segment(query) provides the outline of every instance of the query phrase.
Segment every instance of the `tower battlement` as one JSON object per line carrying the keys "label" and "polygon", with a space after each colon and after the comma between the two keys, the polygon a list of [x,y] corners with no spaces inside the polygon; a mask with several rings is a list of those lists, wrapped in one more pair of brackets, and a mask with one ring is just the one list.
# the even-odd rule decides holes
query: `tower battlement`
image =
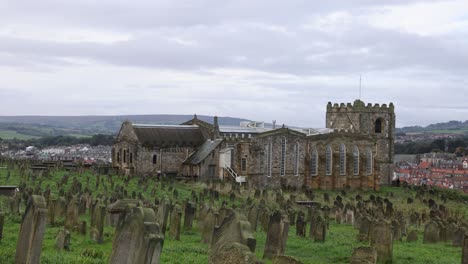
{"label": "tower battlement", "polygon": [[373,104],[369,103],[368,102],[367,107],[364,102],[360,100],[355,100],[353,104],[349,103],[345,104],[346,103],[341,103],[341,104],[328,102],[327,107],[327,112],[363,112],[384,113],[382,112],[389,113],[387,112],[393,113],[394,111],[394,107],[393,103],[388,104],[390,105],[384,104],[381,105],[377,103],[373,105]]}

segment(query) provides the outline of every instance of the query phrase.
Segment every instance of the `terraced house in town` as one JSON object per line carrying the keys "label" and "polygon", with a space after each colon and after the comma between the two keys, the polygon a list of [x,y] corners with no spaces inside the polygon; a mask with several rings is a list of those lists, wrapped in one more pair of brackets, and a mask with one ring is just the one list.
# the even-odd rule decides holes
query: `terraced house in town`
{"label": "terraced house in town", "polygon": [[179,125],[163,125],[133,124],[128,121],[123,123],[112,150],[113,166],[123,173],[140,175],[149,174],[159,174],[171,177],[191,177],[202,181],[215,180],[234,180],[262,188],[281,188],[286,186],[300,188],[305,186],[324,189],[337,189],[346,187],[376,189],[382,184],[388,184],[391,180],[394,151],[395,119],[394,107],[392,103],[388,105],[371,104],[365,105],[360,99],[351,104],[328,104],[326,110],[326,128],[319,129],[309,128],[295,128],[275,125],[267,126],[262,122],[243,122],[238,126],[224,126],[219,124],[216,116],[212,124],[201,120],[195,115],[193,119]]}

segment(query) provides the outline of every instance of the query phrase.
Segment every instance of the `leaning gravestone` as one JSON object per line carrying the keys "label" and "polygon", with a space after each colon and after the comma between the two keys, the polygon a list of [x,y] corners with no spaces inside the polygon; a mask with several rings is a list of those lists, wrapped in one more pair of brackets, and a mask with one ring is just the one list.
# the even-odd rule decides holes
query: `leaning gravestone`
{"label": "leaning gravestone", "polygon": [[162,251],[164,239],[158,223],[156,223],[156,217],[154,212],[151,208],[132,207],[128,207],[119,212],[115,207],[113,213],[120,213],[119,221],[117,225],[114,239],[112,252],[110,258],[110,263],[115,264],[160,264],[160,256]]}
{"label": "leaning gravestone", "polygon": [[270,217],[265,245],[263,258],[271,259],[273,256],[284,255],[287,239],[288,238],[289,222],[287,215],[283,215],[282,212],[277,210],[273,212],[273,213]]}
{"label": "leaning gravestone", "polygon": [[224,263],[256,263],[257,261],[254,253],[256,245],[256,241],[252,234],[251,226],[244,214],[227,208],[226,212],[226,216],[219,227],[214,227],[209,254],[209,264]]}
{"label": "leaning gravestone", "polygon": [[380,220],[373,223],[371,227],[371,236],[370,234],[371,246],[377,251],[378,263],[392,263],[393,245],[392,228],[390,224],[383,220]]}
{"label": "leaning gravestone", "polygon": [[191,202],[187,202],[185,206],[184,223],[184,230],[191,230],[192,228],[193,223],[196,211],[196,206]]}
{"label": "leaning gravestone", "polygon": [[103,243],[103,235],[104,223],[106,215],[106,208],[104,204],[100,201],[97,201],[99,202],[95,205],[93,209],[93,213],[91,218],[91,222],[90,235],[92,240],[98,243]]}
{"label": "leaning gravestone", "polygon": [[45,233],[45,229],[47,221],[47,207],[46,202],[43,196],[32,195],[29,201],[25,212],[23,216],[20,232],[17,244],[16,252],[15,263],[20,264],[31,264],[40,263],[40,258],[43,238]]}

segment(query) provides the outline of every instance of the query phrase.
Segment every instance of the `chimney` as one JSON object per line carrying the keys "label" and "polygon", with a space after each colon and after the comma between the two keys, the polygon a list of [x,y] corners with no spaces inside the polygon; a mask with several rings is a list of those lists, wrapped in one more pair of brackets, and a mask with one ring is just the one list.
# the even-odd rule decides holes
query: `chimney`
{"label": "chimney", "polygon": [[276,120],[273,120],[272,123],[273,129],[276,129]]}

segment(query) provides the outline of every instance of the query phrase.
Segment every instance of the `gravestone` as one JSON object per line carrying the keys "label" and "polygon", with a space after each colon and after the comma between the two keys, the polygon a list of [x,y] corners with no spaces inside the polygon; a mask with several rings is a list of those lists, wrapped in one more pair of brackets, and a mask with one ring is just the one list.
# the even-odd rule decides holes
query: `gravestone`
{"label": "gravestone", "polygon": [[213,231],[216,225],[219,214],[215,213],[211,208],[208,212],[203,219],[203,221],[200,221],[203,225],[201,229],[202,231],[202,242],[210,244],[212,239]]}
{"label": "gravestone", "polygon": [[[259,217],[259,211],[257,206],[253,205],[253,207],[252,205],[248,211],[248,219],[251,225],[253,233],[254,231],[255,233],[257,229],[257,225]],[[258,192],[258,189],[257,190]]]}
{"label": "gravestone", "polygon": [[121,211],[114,208],[113,213],[120,213],[119,221],[116,228],[112,252],[108,262],[114,264],[159,264],[164,241],[164,239],[158,223],[156,223],[156,216],[153,210],[149,208],[133,207],[129,206]]}
{"label": "gravestone", "polygon": [[31,195],[29,200],[22,220],[19,237],[17,243],[15,263],[26,264],[31,264],[40,263],[40,258],[42,247],[42,243],[45,231],[47,220],[47,207],[46,202],[43,196]]}
{"label": "gravestone", "polygon": [[66,211],[66,218],[65,227],[70,230],[73,230],[79,224],[78,220],[79,216],[78,209],[78,205],[77,200],[73,197],[68,204]]}
{"label": "gravestone", "polygon": [[361,242],[364,241],[368,241],[372,223],[372,221],[369,216],[365,215],[360,218],[358,229],[359,231],[358,237],[357,235],[357,240]]}
{"label": "gravestone", "polygon": [[191,202],[187,202],[185,206],[184,223],[184,230],[191,230],[192,228],[193,223],[196,211],[196,206]]}
{"label": "gravestone", "polygon": [[284,255],[287,240],[288,236],[289,224],[288,216],[277,210],[272,213],[270,217],[265,245],[263,258],[271,259],[273,256]]}
{"label": "gravestone", "polygon": [[4,219],[4,213],[0,211],[0,243],[3,237],[3,233]]}
{"label": "gravestone", "polygon": [[256,241],[252,234],[250,223],[245,216],[239,211],[235,211],[231,209],[227,209],[226,216],[220,225],[220,226],[214,228],[209,253],[209,264],[224,263],[256,263],[255,251]]}
{"label": "gravestone", "polygon": [[175,240],[180,240],[181,219],[182,212],[180,207],[179,205],[175,205],[171,213],[170,225],[169,232],[170,237],[174,239]]}
{"label": "gravestone", "polygon": [[91,219],[91,223],[90,236],[92,240],[98,243],[103,243],[103,236],[104,224],[106,217],[106,206],[101,202],[103,201],[98,201],[97,203],[92,210],[93,212]]}
{"label": "gravestone", "polygon": [[411,230],[413,231],[410,231],[407,237],[407,242],[416,242],[418,239],[418,235],[416,231],[415,230]]}
{"label": "gravestone", "polygon": [[299,211],[297,216],[296,223],[296,235],[301,237],[305,237],[306,235],[306,229],[307,223],[305,220],[305,214],[301,211]]}
{"label": "gravestone", "polygon": [[462,253],[462,264],[468,264],[468,234],[465,234],[464,239]]}
{"label": "gravestone", "polygon": [[383,220],[372,222],[370,239],[371,241],[371,246],[377,251],[378,263],[392,263],[393,247],[392,228],[390,224]]}
{"label": "gravestone", "polygon": [[164,200],[161,200],[156,216],[156,222],[160,224],[159,225],[161,229],[162,234],[165,234],[167,227],[169,215],[171,205],[171,201],[167,199],[162,199]]}
{"label": "gravestone", "polygon": [[431,220],[430,222],[426,224],[424,232],[423,243],[426,244],[438,243],[440,238],[440,229],[438,224],[435,220]]}
{"label": "gravestone", "polygon": [[377,263],[377,252],[374,248],[370,247],[358,247],[353,250],[353,253],[350,260],[350,264],[373,264]]}
{"label": "gravestone", "polygon": [[346,223],[349,224],[354,225],[354,211],[351,210],[347,210],[346,213]]}
{"label": "gravestone", "polygon": [[71,237],[70,232],[64,229],[63,229],[61,230],[60,230],[56,238],[56,242],[55,247],[60,250],[70,250],[70,241]]}

